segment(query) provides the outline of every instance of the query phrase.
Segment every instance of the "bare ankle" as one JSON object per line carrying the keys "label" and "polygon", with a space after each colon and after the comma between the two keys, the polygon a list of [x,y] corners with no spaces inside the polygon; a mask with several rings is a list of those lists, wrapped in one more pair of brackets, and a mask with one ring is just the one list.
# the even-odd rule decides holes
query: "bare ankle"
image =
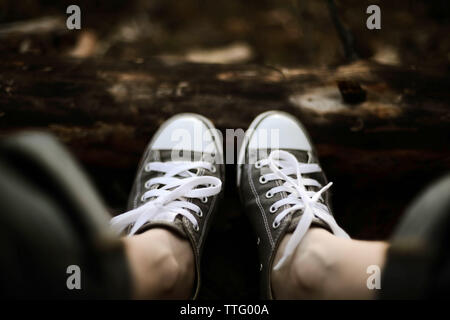
{"label": "bare ankle", "polygon": [[192,250],[188,241],[178,237],[166,230],[153,229],[143,234],[124,239],[127,251],[128,258],[134,285],[134,297],[138,299],[184,299],[189,298],[192,293],[194,278],[194,260]]}
{"label": "bare ankle", "polygon": [[184,261],[180,262],[173,252],[169,251],[161,253],[158,259],[147,265],[148,271],[155,272],[161,281],[159,289],[161,298],[182,299],[188,298],[191,293],[190,288],[192,287],[189,283],[189,272],[189,267],[184,265]]}
{"label": "bare ankle", "polygon": [[327,259],[326,250],[320,243],[313,243],[303,248],[301,253],[295,256],[291,264],[291,273],[293,281],[293,284],[297,290],[298,294],[303,298],[312,299],[317,299],[324,298],[324,287],[326,287],[327,277],[332,269],[333,265],[330,259]]}
{"label": "bare ankle", "polygon": [[[293,255],[280,270],[272,272],[272,281],[275,297],[282,299],[317,299],[324,298],[323,289],[326,284],[327,275],[333,267],[333,262],[326,252],[327,248],[324,239],[330,235],[326,230],[313,228],[309,230]],[[289,234],[283,241],[277,253],[277,258],[281,255],[282,251],[290,236]]]}

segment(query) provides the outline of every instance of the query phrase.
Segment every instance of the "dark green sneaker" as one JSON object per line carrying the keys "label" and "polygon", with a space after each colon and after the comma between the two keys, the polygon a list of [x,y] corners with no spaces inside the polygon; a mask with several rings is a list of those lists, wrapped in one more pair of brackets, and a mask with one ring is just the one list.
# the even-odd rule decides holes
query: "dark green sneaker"
{"label": "dark green sneaker", "polygon": [[225,173],[222,142],[217,130],[209,120],[202,116],[194,114],[180,114],[166,121],[156,133],[146,149],[139,166],[129,199],[128,207],[129,211],[113,218],[110,223],[119,232],[131,235],[156,227],[169,229],[190,241],[194,253],[196,268],[196,282],[194,299],[197,295],[200,287],[200,263],[205,240],[215,213],[221,194]]}

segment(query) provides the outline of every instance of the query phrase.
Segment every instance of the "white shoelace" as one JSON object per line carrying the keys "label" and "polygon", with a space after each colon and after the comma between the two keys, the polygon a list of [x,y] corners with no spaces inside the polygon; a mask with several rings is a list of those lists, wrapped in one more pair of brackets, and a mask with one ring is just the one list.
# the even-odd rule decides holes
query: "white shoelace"
{"label": "white shoelace", "polygon": [[[275,213],[279,208],[285,205],[291,206],[279,213],[274,220],[273,227],[276,228],[280,225],[282,219],[286,217],[289,213],[304,209],[304,211],[290,239],[287,244],[282,257],[274,268],[274,270],[278,270],[292,254],[310,227],[314,217],[319,218],[327,224],[335,235],[340,237],[349,238],[348,234],[339,226],[328,210],[327,206],[319,202],[321,195],[333,184],[330,182],[324,187],[316,180],[304,177],[301,175],[322,171],[318,164],[313,164],[299,163],[293,154],[279,149],[271,152],[268,158],[259,161],[255,163],[255,167],[260,168],[267,165],[273,172],[265,174],[260,177],[260,182],[265,183],[269,181],[278,180],[285,181],[282,185],[270,189],[266,194],[266,198],[271,198],[275,193],[286,192],[288,196],[275,202],[269,209],[270,213]],[[321,189],[316,192],[306,190],[307,186],[313,186]],[[296,179],[289,176],[296,175]]]}
{"label": "white shoelace", "polygon": [[[155,171],[164,173],[163,176],[152,178],[145,183],[145,188],[148,189],[141,198],[142,202],[151,199],[137,208],[121,214],[111,219],[111,225],[119,234],[127,227],[132,224],[133,226],[128,235],[134,235],[142,225],[149,221],[156,220],[160,220],[173,222],[178,215],[184,216],[192,223],[194,230],[199,231],[198,222],[193,213],[202,218],[203,213],[199,207],[191,202],[187,201],[188,198],[196,198],[206,202],[208,197],[218,194],[220,192],[222,183],[220,179],[210,176],[198,176],[197,174],[199,169],[205,169],[215,173],[216,168],[213,164],[201,161],[195,162],[151,162],[146,165],[145,171]],[[190,170],[196,170],[196,173],[191,172]]]}

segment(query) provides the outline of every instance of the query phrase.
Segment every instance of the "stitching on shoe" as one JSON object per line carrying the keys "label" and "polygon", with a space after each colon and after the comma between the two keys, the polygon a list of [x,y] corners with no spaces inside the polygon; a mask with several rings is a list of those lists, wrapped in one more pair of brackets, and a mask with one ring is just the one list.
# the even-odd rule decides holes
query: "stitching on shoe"
{"label": "stitching on shoe", "polygon": [[209,221],[211,212],[214,207],[216,200],[218,197],[218,195],[214,196],[212,201],[211,202],[210,207],[207,214],[208,215],[203,218],[205,219],[203,223],[203,229],[199,238],[197,247],[196,248],[197,253],[199,256],[199,249],[203,240],[203,238],[206,232],[205,231],[207,227],[206,225],[207,223],[207,219],[209,223]]}
{"label": "stitching on shoe", "polygon": [[[284,190],[282,193],[281,191],[281,197],[282,199],[286,199],[287,198],[287,194]],[[284,204],[286,205],[283,205],[283,209],[288,209],[290,206],[288,204]],[[280,186],[283,184],[278,180],[276,180],[277,185]],[[282,223],[286,224],[285,221],[284,221],[280,221],[280,225],[284,224]],[[291,220],[293,219],[289,219],[289,221]],[[285,220],[287,219],[282,219]]]}
{"label": "stitching on shoe", "polygon": [[[287,197],[286,195],[286,191],[285,193],[284,191],[280,193],[281,199],[285,199]],[[276,186],[280,186],[283,184],[278,180],[277,180],[274,182],[278,185]],[[282,206],[284,207],[282,208],[287,209],[288,205],[286,204]],[[284,223],[282,222],[286,222],[284,221],[280,221],[280,225]]]}
{"label": "stitching on shoe", "polygon": [[274,247],[274,243],[270,229],[268,225],[267,218],[265,214],[265,211],[262,206],[260,202],[260,200],[255,188],[253,182],[251,175],[251,170],[252,168],[250,164],[248,167],[248,177],[249,183],[256,200],[258,206],[262,215],[266,229],[266,231],[268,234],[270,243],[271,243],[272,248]]}
{"label": "stitching on shoe", "polygon": [[[218,196],[219,195],[217,195],[213,197],[213,199],[210,204],[209,211],[208,209],[207,215],[203,215],[203,220],[204,218],[203,225],[203,229],[200,235],[196,249],[198,256],[200,252],[200,250],[199,249],[203,240],[203,239],[207,226],[206,226],[209,221],[211,212],[214,207],[214,205]],[[206,154],[202,154],[202,155],[201,159],[205,161]],[[205,174],[205,170],[203,169],[202,175],[204,175]],[[215,176],[213,173],[212,176]],[[218,152],[218,150],[215,151]]]}
{"label": "stitching on shoe", "polygon": [[[139,198],[140,198],[142,179],[142,174],[144,170],[145,172],[145,167],[147,163],[149,156],[150,155],[152,151],[149,145],[147,148],[142,158],[140,165],[141,166],[136,178],[135,182],[137,186],[136,190],[136,194],[133,202],[133,206],[134,208],[138,207]],[[155,158],[160,158],[160,154],[159,152],[155,152]]]}

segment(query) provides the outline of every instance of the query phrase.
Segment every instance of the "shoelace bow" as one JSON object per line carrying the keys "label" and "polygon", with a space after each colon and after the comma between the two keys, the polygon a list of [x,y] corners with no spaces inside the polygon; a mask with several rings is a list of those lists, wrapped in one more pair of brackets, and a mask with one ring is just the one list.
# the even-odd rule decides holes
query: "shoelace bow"
{"label": "shoelace bow", "polygon": [[[301,175],[322,171],[318,164],[311,164],[299,163],[293,154],[279,149],[271,152],[268,158],[259,161],[254,165],[259,168],[263,166],[268,166],[272,172],[261,176],[262,182],[277,180],[282,180],[285,182],[280,186],[274,187],[267,192],[266,196],[270,198],[275,194],[281,192],[286,192],[288,196],[274,203],[270,208],[270,212],[274,213],[281,207],[285,205],[291,206],[277,214],[272,227],[277,228],[280,224],[282,219],[290,213],[304,209],[304,211],[291,237],[288,242],[281,258],[274,268],[274,270],[278,270],[293,253],[307,231],[310,227],[314,217],[317,217],[326,223],[334,234],[340,237],[349,238],[348,234],[341,228],[338,225],[334,218],[329,212],[327,206],[319,202],[321,195],[332,186],[331,182],[324,187],[316,180],[304,177]],[[308,185],[320,188],[317,192],[307,190]],[[296,175],[296,179],[289,176]]]}
{"label": "shoelace bow", "polygon": [[222,183],[220,179],[210,176],[199,176],[189,170],[205,169],[215,173],[215,167],[211,163],[200,161],[194,162],[151,162],[146,165],[145,171],[155,171],[164,173],[164,175],[150,179],[145,184],[146,191],[141,198],[142,201],[149,199],[146,203],[134,209],[116,216],[111,219],[111,225],[119,234],[130,225],[133,225],[128,234],[132,235],[136,233],[142,225],[149,221],[156,220],[171,221],[172,223],[179,214],[185,217],[192,223],[195,230],[198,230],[198,222],[196,218],[192,213],[193,211],[200,218],[203,214],[200,208],[192,202],[187,201],[188,198],[207,199],[207,197],[214,196],[220,192]]}

